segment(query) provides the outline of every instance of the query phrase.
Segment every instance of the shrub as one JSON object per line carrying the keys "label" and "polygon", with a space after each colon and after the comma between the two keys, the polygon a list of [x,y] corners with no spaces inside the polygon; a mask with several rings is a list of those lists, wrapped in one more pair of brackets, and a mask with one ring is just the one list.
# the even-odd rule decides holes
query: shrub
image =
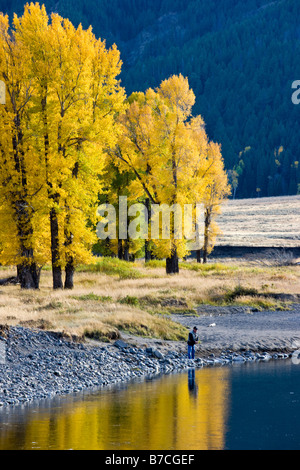
{"label": "shrub", "polygon": [[121,304],[125,304],[133,306],[138,306],[139,304],[139,299],[137,297],[128,295],[127,296],[119,300],[119,301]]}
{"label": "shrub", "polygon": [[97,295],[93,293],[91,293],[83,295],[79,296],[74,296],[73,298],[77,300],[86,301],[90,301],[88,300],[94,301],[98,301],[103,302],[112,301],[112,297],[110,296],[105,296]]}
{"label": "shrub", "polygon": [[102,257],[94,263],[87,265],[83,265],[79,266],[77,270],[81,272],[104,273],[103,274],[119,276],[120,279],[136,279],[142,277],[142,275],[135,264],[131,262],[120,260],[117,258],[106,257]]}
{"label": "shrub", "polygon": [[233,302],[237,297],[246,296],[254,296],[258,294],[257,290],[253,288],[249,288],[241,286],[242,285],[238,285],[232,290],[228,290],[225,295],[224,297],[225,297],[226,302]]}

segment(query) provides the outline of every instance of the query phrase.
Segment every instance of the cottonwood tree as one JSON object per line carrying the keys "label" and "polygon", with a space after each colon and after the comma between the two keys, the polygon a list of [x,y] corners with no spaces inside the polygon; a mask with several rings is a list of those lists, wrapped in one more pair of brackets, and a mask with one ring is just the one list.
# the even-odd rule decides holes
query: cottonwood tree
{"label": "cottonwood tree", "polygon": [[[43,229],[45,221],[43,210],[40,201],[45,198],[44,187],[39,165],[40,157],[36,152],[34,146],[34,137],[31,130],[31,126],[34,119],[34,110],[32,100],[35,89],[35,85],[30,66],[32,59],[30,51],[18,38],[15,30],[11,30],[8,17],[0,14],[0,78],[4,81],[6,88],[6,104],[0,107],[0,191],[1,247],[0,260],[2,264],[17,265],[19,280],[22,288],[38,288],[41,265],[47,260],[48,251],[42,240],[47,240],[47,235]],[[16,25],[17,19],[12,24]]]}
{"label": "cottonwood tree", "polygon": [[[54,289],[63,288],[62,271],[64,266],[66,271],[65,288],[73,288],[73,276],[76,264],[90,260],[91,246],[96,240],[96,235],[92,228],[91,222],[95,215],[95,209],[101,187],[99,176],[102,171],[105,159],[104,148],[115,143],[115,116],[122,110],[125,94],[117,78],[120,72],[121,64],[119,52],[115,46],[107,50],[104,42],[96,39],[91,30],[83,30],[81,26],[75,28],[70,21],[53,14],[49,18],[44,7],[32,4],[26,6],[22,18],[14,17],[13,44],[18,54],[22,55],[20,70],[25,75],[22,79],[22,85],[28,83],[30,88],[22,93],[30,112],[25,115],[25,105],[20,108],[26,118],[23,125],[30,139],[27,156],[32,168],[36,191],[32,190],[30,194],[37,195],[36,205],[31,204],[35,213],[39,206],[41,213],[50,221],[47,229],[44,223],[35,227],[36,231],[35,238],[45,230],[48,236],[42,237],[41,246],[47,247],[51,254]],[[15,61],[7,60],[10,73],[16,74]],[[9,124],[17,118],[7,113],[5,117]]]}
{"label": "cottonwood tree", "polygon": [[207,154],[207,164],[208,168],[207,175],[207,184],[205,188],[203,199],[204,209],[204,232],[203,255],[203,263],[206,263],[208,256],[211,252],[215,244],[216,237],[222,233],[216,221],[217,216],[221,213],[221,206],[231,193],[231,188],[228,182],[227,174],[225,170],[221,152],[220,145],[210,141]]}
{"label": "cottonwood tree", "polygon": [[[208,141],[203,120],[200,116],[191,118],[192,107],[195,101],[194,93],[190,88],[187,79],[180,75],[173,76],[162,82],[159,88],[147,90],[145,94],[141,93],[134,94],[129,101],[129,106],[121,120],[124,131],[115,150],[115,154],[121,163],[131,169],[137,177],[131,187],[131,191],[135,191],[137,196],[143,194],[150,201],[152,206],[165,204],[171,207],[182,207],[186,204],[194,205],[202,201],[208,178]],[[179,257],[185,256],[188,252],[187,240],[176,232],[176,214],[170,211],[170,229],[169,236],[163,239],[157,237],[154,241],[154,251],[157,257],[166,258],[166,270],[168,274],[179,272]],[[164,229],[160,225],[160,235]]]}

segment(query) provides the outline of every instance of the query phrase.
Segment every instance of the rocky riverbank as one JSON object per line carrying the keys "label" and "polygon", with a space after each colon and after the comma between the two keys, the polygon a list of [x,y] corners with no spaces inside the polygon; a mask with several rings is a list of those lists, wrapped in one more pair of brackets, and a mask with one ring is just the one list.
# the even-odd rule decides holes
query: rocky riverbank
{"label": "rocky riverbank", "polygon": [[[206,311],[200,316],[177,317],[177,320],[189,327],[195,324],[199,327],[201,344],[197,349],[196,360],[187,359],[185,343],[166,342],[144,338],[136,338],[124,335],[122,339],[110,344],[93,342],[81,343],[64,337],[57,333],[17,326],[0,328],[0,406],[11,406],[23,404],[38,400],[77,392],[157,374],[164,374],[178,371],[193,367],[222,366],[240,362],[268,361],[274,359],[287,359],[300,344],[299,324],[300,314],[300,305],[295,310],[291,312],[280,312],[279,317],[276,312],[260,313],[256,317],[244,311],[232,313]],[[274,331],[261,330],[262,322],[273,323]],[[277,341],[274,341],[276,319],[281,322],[282,328],[277,330]],[[258,343],[253,343],[251,348],[251,339],[254,332]],[[236,335],[232,344],[232,332]],[[247,330],[248,341],[244,342]],[[289,329],[285,328],[289,321]],[[207,331],[215,331],[208,335]]]}
{"label": "rocky riverbank", "polygon": [[[172,371],[181,370],[191,365],[186,357],[175,351],[169,351],[166,355],[152,347],[140,348],[129,345],[120,339],[113,344],[97,346],[93,344],[79,343],[66,339],[55,333],[21,327],[3,328],[0,343],[1,358],[0,371],[0,406],[22,404],[39,399],[51,398],[57,395],[62,395],[77,392],[91,388],[104,386],[126,381],[153,374],[168,373]],[[197,366],[202,366],[203,360],[198,358],[195,362]]]}

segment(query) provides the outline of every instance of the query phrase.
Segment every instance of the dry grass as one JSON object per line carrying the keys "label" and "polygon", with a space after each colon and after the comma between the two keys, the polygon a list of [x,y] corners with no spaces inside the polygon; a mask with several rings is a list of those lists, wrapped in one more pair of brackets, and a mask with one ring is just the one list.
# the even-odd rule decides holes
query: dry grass
{"label": "dry grass", "polygon": [[218,245],[251,246],[280,247],[300,247],[300,195],[298,196],[292,196],[265,198],[234,200],[230,200],[223,208],[223,213],[219,219],[219,224],[224,234],[218,240]]}
{"label": "dry grass", "polygon": [[[260,308],[283,308],[285,304],[270,297],[270,293],[299,294],[299,266],[271,267],[255,267],[243,264],[230,265],[214,264],[205,266],[194,263],[183,263],[179,275],[166,276],[164,268],[158,262],[156,266],[145,267],[143,263],[135,263],[134,268],[138,273],[137,278],[123,278],[115,273],[107,275],[102,272],[92,272],[89,267],[78,272],[75,277],[76,288],[71,291],[52,291],[51,286],[51,273],[48,269],[42,272],[40,291],[31,291],[21,291],[19,286],[2,287],[0,291],[0,324],[16,325],[20,324],[55,330],[78,336],[89,336],[101,339],[116,339],[122,330],[140,335],[174,340],[186,338],[186,330],[172,320],[172,313],[191,313],[199,305],[205,303],[216,303],[222,305],[230,302],[256,306]],[[0,277],[8,277],[11,273],[7,269],[0,273]]]}

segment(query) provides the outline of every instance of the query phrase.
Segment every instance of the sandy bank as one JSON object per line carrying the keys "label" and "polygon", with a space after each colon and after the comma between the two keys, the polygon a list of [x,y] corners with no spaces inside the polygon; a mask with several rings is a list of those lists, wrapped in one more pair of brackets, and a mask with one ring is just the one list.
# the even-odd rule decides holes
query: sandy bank
{"label": "sandy bank", "polygon": [[[300,304],[294,304],[289,311],[269,311],[257,312],[247,307],[226,307],[202,306],[198,308],[196,316],[188,315],[173,315],[173,320],[179,322],[188,328],[197,326],[201,344],[196,346],[197,356],[204,356],[210,353],[217,353],[224,350],[231,350],[236,352],[243,350],[278,352],[292,352],[300,348]],[[186,344],[135,337],[128,335],[122,335],[124,340],[137,345],[154,345],[163,351],[173,348],[182,353],[186,350]]]}

